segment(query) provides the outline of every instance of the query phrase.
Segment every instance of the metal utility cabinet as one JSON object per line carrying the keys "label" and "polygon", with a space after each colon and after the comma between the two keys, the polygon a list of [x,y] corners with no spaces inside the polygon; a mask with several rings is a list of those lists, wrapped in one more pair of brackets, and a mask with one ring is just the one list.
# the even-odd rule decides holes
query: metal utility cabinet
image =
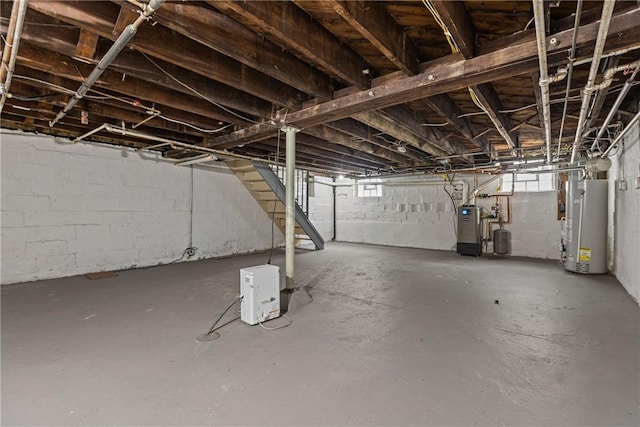
{"label": "metal utility cabinet", "polygon": [[458,213],[457,217],[458,225],[457,229],[458,233],[457,246],[456,244],[457,253],[462,255],[479,256],[482,254],[482,238],[481,215],[481,208],[473,206],[463,206],[458,208]]}

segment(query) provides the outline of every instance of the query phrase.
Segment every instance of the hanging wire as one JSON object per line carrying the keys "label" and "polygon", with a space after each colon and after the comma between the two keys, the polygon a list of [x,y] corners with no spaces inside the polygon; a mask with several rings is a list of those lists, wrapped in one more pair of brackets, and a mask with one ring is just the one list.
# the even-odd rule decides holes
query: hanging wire
{"label": "hanging wire", "polygon": [[222,109],[230,114],[234,115],[242,120],[255,124],[261,123],[245,116],[241,115],[217,102],[208,97],[185,83],[184,83],[164,69],[147,55],[143,52],[140,53],[153,65],[159,70],[177,83],[189,90],[203,99]]}

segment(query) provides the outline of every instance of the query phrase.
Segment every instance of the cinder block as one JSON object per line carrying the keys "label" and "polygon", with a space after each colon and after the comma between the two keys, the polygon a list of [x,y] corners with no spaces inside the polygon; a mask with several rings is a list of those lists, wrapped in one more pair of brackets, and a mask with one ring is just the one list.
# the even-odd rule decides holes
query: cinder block
{"label": "cinder block", "polygon": [[3,210],[1,217],[1,223],[2,227],[18,227],[24,225],[24,214],[19,211],[7,211]]}
{"label": "cinder block", "polygon": [[48,210],[50,206],[49,197],[45,195],[17,194],[13,195],[9,194],[3,197],[3,210],[7,210],[23,212],[28,211],[44,211]]}
{"label": "cinder block", "polygon": [[48,241],[42,241],[26,242],[25,247],[25,253],[37,258],[45,257],[55,255],[66,254],[67,252],[66,240],[50,240]]}
{"label": "cinder block", "polygon": [[43,226],[34,228],[34,235],[40,240],[46,241],[55,240],[63,240],[61,241],[71,240],[76,238],[76,225],[56,225],[54,226]]}

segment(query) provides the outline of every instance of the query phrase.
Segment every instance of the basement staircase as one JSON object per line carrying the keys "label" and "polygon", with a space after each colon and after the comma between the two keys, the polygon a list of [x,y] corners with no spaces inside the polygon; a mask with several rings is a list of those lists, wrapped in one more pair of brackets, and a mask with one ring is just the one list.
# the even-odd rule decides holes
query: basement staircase
{"label": "basement staircase", "polygon": [[[247,160],[232,160],[226,162],[229,169],[235,173],[252,195],[278,227],[284,235],[285,232],[285,186],[270,166],[260,163]],[[324,248],[324,241],[322,237],[310,221],[300,206],[296,202],[295,211],[295,243],[297,247],[312,241],[318,251]]]}

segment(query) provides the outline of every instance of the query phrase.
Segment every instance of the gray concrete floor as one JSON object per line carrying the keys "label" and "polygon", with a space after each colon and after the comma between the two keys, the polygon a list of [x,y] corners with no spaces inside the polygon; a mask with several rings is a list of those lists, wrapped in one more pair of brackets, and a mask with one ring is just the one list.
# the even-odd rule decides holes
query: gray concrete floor
{"label": "gray concrete floor", "polygon": [[[564,271],[557,263],[522,259],[469,258],[446,252],[335,243],[320,252],[305,252],[297,256],[299,283],[308,286],[315,301],[292,313],[293,325],[273,332],[236,321],[225,327],[219,340],[203,343],[195,340],[238,294],[238,268],[266,263],[266,254],[202,261],[119,273],[119,277],[90,281],[82,276],[2,287],[2,425],[515,425],[639,425],[639,306],[612,277],[575,275]],[[283,267],[283,253],[277,251],[274,262]]]}

